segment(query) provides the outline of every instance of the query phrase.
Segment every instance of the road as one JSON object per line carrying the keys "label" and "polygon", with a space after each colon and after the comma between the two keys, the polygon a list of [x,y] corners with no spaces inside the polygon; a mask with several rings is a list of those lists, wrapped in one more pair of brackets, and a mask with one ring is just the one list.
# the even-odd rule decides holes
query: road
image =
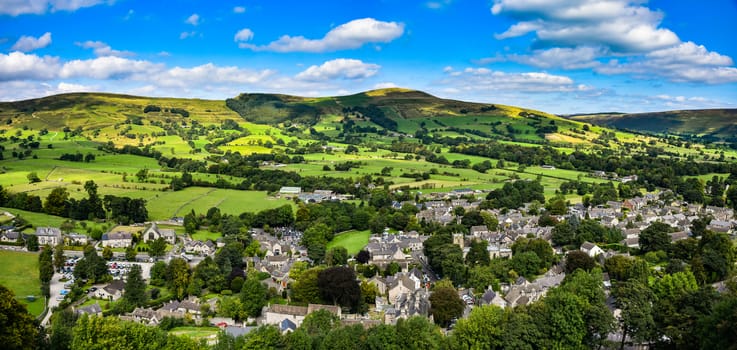
{"label": "road", "polygon": [[42,327],[48,325],[48,323],[52,314],[52,309],[59,305],[60,300],[56,300],[60,293],[64,288],[64,282],[59,281],[64,275],[60,273],[54,273],[54,274],[50,283],[50,296],[48,300],[47,306],[49,310],[44,318],[41,323]]}

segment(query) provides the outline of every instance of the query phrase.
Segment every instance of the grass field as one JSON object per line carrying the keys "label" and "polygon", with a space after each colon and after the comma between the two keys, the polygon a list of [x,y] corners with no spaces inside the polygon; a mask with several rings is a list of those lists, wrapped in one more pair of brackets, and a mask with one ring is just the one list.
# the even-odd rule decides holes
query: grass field
{"label": "grass field", "polygon": [[340,246],[346,248],[349,255],[354,255],[358,253],[361,249],[367,245],[370,235],[370,231],[367,230],[363,231],[355,231],[351,230],[353,231],[348,231],[335,236],[327,245],[327,249]]}
{"label": "grass field", "polygon": [[181,336],[194,339],[196,340],[213,338],[216,337],[220,330],[219,328],[215,327],[175,327],[168,332],[171,334],[177,336]]}
{"label": "grass field", "polygon": [[[15,252],[0,250],[0,280],[0,284],[8,288],[14,292],[16,299],[26,305],[30,314],[37,316],[43,312],[45,299],[40,294],[40,284],[37,264],[38,258],[38,253]],[[24,298],[29,295],[33,295],[37,297],[36,301],[30,303]]]}
{"label": "grass field", "polygon": [[214,242],[223,235],[219,232],[211,232],[204,230],[199,230],[193,234],[192,235],[192,239],[202,241],[212,240]]}

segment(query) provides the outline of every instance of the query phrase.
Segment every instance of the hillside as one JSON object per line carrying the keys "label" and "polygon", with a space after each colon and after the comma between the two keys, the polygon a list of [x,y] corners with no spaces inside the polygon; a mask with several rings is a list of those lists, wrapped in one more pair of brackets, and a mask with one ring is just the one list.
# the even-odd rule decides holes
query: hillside
{"label": "hillside", "polygon": [[709,142],[721,141],[730,142],[737,142],[737,109],[710,109],[708,110],[687,110],[650,113],[621,114],[615,113],[608,113],[572,116],[571,119],[620,129],[658,134],[675,134],[685,138]]}

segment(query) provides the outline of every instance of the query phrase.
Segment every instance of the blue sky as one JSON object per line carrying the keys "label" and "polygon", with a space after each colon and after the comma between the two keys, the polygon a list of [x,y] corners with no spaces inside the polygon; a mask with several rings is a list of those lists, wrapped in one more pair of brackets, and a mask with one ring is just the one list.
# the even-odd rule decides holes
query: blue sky
{"label": "blue sky", "polygon": [[686,1],[658,0],[511,0],[476,1],[464,0],[364,0],[347,6],[345,1],[264,1],[13,0],[1,0],[0,5],[0,100],[7,101],[78,91],[101,91],[142,95],[225,99],[243,92],[274,92],[309,96],[342,95],[376,88],[397,86],[422,90],[443,98],[517,105],[561,114],[612,111],[632,112],[700,108],[737,108],[737,40],[737,3],[733,0],[710,0],[707,5]]}

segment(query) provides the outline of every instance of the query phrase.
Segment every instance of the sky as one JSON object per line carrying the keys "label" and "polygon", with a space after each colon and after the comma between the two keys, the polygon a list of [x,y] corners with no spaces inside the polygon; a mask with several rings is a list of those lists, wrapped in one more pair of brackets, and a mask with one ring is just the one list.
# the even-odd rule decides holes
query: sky
{"label": "sky", "polygon": [[223,99],[247,92],[268,92],[310,96],[346,95],[379,88],[400,87],[421,90],[442,98],[520,106],[561,114],[605,112],[633,112],[709,108],[737,108],[737,0],[680,1],[666,0],[405,0],[319,1],[75,0],[0,0],[0,101],[12,101],[70,92],[92,91],[151,96]]}

